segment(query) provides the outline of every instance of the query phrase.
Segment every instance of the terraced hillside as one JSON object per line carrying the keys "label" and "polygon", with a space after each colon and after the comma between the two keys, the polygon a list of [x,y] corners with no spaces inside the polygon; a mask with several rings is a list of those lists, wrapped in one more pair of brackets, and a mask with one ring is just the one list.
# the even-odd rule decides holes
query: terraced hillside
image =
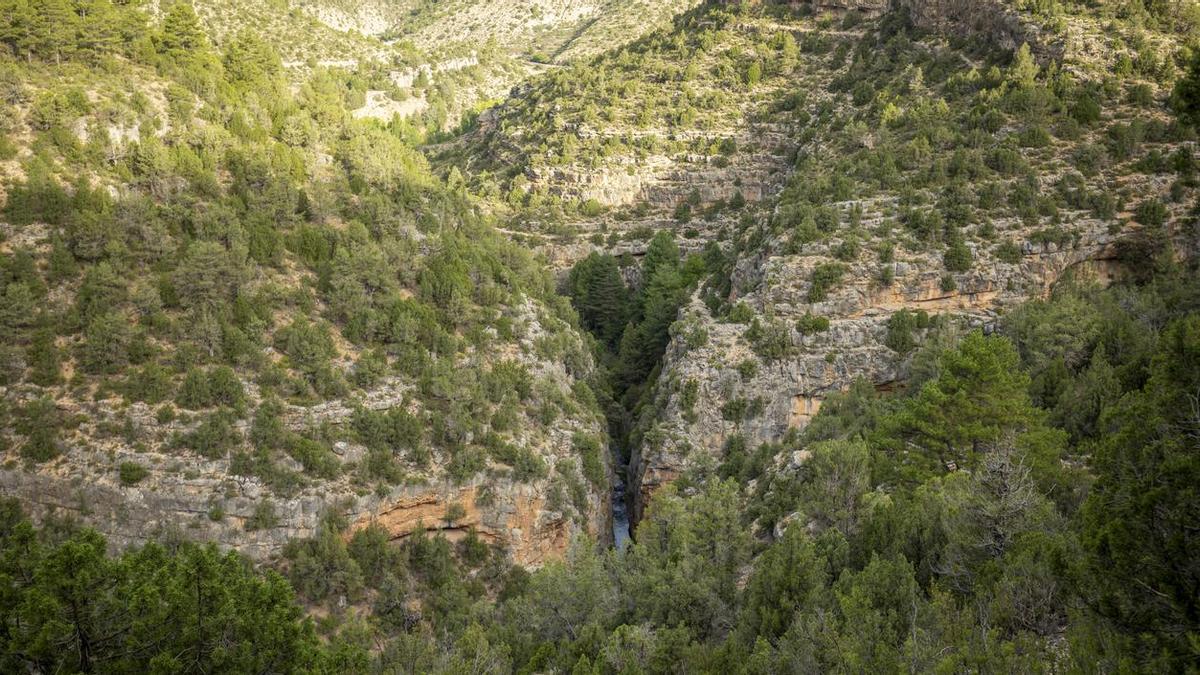
{"label": "terraced hillside", "polygon": [[[290,7],[286,0],[198,0],[192,4],[210,38],[218,44],[223,44],[242,31],[248,30],[258,35],[269,35],[285,63],[293,67],[303,66],[310,61],[327,65],[340,65],[344,67],[355,67],[359,61],[389,62],[399,52],[369,33],[353,31],[323,21],[317,17]],[[159,13],[169,7],[170,3],[156,3],[160,8]]]}
{"label": "terraced hillside", "polygon": [[834,29],[814,36],[816,22],[792,17],[730,15],[700,11],[683,17],[674,31],[658,33],[595,62],[553,72],[481,119],[478,131],[440,150],[437,160],[464,168],[475,190],[503,198],[520,213],[513,229],[528,233],[557,268],[565,268],[594,249],[641,255],[654,231],[674,230],[692,251],[736,225],[744,206],[775,195],[784,183],[808,118],[795,83],[801,82],[807,92],[824,92],[832,75],[818,62],[800,56],[819,42],[828,48],[861,35],[855,30]]}
{"label": "terraced hillside", "polygon": [[478,44],[493,41],[504,48],[531,58],[561,63],[589,58],[632,40],[670,21],[680,11],[697,4],[695,0],[678,0],[617,2],[613,0],[538,0],[534,2],[453,0],[449,2],[410,2],[411,8],[400,16],[391,33],[430,49],[443,44],[460,42]]}
{"label": "terraced hillside", "polygon": [[41,518],[72,515],[84,519],[122,546],[166,535],[221,542],[259,559],[279,555],[288,539],[315,533],[323,516],[382,523],[394,539],[429,526],[459,537],[470,529],[531,566],[564,554],[573,531],[608,536],[608,473],[598,406],[587,385],[594,366],[568,307],[528,257],[494,233],[467,196],[433,177],[423,156],[404,140],[409,130],[353,115],[365,76],[318,67],[293,90],[276,49],[247,30],[215,49],[188,5],[173,5],[159,22],[132,8],[112,8],[129,42],[73,45],[56,59],[35,48],[5,64],[3,250],[3,490]]}
{"label": "terraced hillside", "polygon": [[[974,55],[891,16],[881,23],[869,22],[861,39],[810,55],[830,77],[825,98],[807,97],[805,130],[788,183],[769,208],[730,237],[735,253],[728,277],[710,282],[729,292],[726,302],[704,304],[699,293],[683,314],[663,368],[655,401],[642,415],[631,483],[639,485],[642,505],[655,487],[695,466],[714,466],[806,426],[830,393],[846,390],[860,377],[879,389],[904,386],[920,336],[977,327],[993,330],[1005,314],[1028,299],[1045,297],[1064,279],[1107,283],[1124,274],[1136,273],[1173,240],[1184,255],[1195,254],[1195,232],[1188,215],[1194,192],[1193,133],[1176,124],[1164,105],[1171,91],[1160,83],[1171,67],[1170,42],[1155,34],[1112,35],[1102,22],[1076,17],[1061,28],[1065,59],[1040,66],[1024,45],[1012,55]],[[1110,75],[1113,67],[1128,73],[1118,85]],[[1088,56],[1099,45],[1104,61]]]}

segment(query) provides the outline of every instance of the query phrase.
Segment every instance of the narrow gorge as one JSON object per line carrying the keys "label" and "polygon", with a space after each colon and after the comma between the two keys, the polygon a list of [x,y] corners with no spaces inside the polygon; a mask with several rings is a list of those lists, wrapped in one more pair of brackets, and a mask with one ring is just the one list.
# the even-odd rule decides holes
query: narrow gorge
{"label": "narrow gorge", "polygon": [[0,0],[0,672],[581,674],[706,673],[1194,673],[1200,653],[1200,40],[1200,6],[1193,0],[262,0]]}

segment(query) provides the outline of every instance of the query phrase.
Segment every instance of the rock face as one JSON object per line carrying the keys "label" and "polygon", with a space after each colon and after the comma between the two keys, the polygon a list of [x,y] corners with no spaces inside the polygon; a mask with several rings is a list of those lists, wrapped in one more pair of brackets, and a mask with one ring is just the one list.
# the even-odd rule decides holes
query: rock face
{"label": "rock face", "polygon": [[[529,483],[478,478],[465,485],[430,485],[398,487],[384,496],[362,496],[344,488],[312,490],[293,497],[278,497],[255,481],[222,479],[225,469],[219,462],[194,464],[183,476],[152,476],[142,485],[124,486],[99,474],[63,476],[14,470],[0,470],[0,493],[19,499],[35,518],[75,516],[104,533],[115,550],[154,539],[175,537],[214,542],[260,560],[276,556],[289,539],[315,535],[325,509],[336,507],[358,528],[377,521],[398,541],[418,530],[442,531],[453,541],[471,529],[490,543],[497,543],[509,550],[513,563],[536,568],[546,561],[561,558],[575,533],[583,532],[603,543],[611,534],[609,490],[589,490],[584,519],[569,511],[572,507],[547,503],[552,479]],[[257,529],[247,530],[261,503],[273,504],[274,520]],[[139,454],[116,454],[117,461],[145,461]]]}
{"label": "rock face", "polygon": [[[312,406],[286,405],[280,420],[291,432],[323,428],[336,439],[331,448],[341,469],[333,479],[310,476],[299,462],[284,453],[276,459],[280,469],[297,475],[294,486],[285,490],[238,470],[235,457],[208,458],[178,446],[174,439],[197,428],[200,418],[158,421],[155,409],[143,403],[124,404],[118,397],[79,403],[62,398],[57,402],[63,415],[82,420],[56,459],[39,465],[24,465],[18,457],[19,447],[10,446],[0,472],[0,494],[18,499],[33,518],[74,517],[104,533],[115,550],[166,536],[214,542],[262,561],[278,554],[289,539],[314,535],[326,511],[338,512],[356,528],[378,521],[398,540],[420,528],[444,531],[452,540],[472,528],[483,538],[506,549],[513,563],[534,567],[565,554],[572,536],[584,532],[604,544],[611,536],[611,471],[608,452],[601,448],[604,480],[595,485],[583,477],[583,465],[573,443],[577,432],[603,438],[603,418],[585,410],[560,415],[553,424],[543,426],[532,418],[533,410],[520,411],[512,444],[536,457],[547,469],[538,477],[517,481],[508,466],[492,459],[485,470],[457,483],[447,477],[448,458],[436,447],[429,467],[407,471],[403,482],[383,488],[360,479],[358,469],[368,457],[367,449],[356,442],[349,425],[356,408],[379,411],[402,407],[419,414],[409,395],[414,385],[400,377],[391,377],[352,400],[337,399]],[[537,305],[527,302],[518,341],[494,356],[525,364],[536,381],[553,384],[568,401],[577,375],[586,375],[592,364],[578,364],[571,371],[562,362],[538,356],[535,346],[547,334]],[[32,389],[0,391],[10,404],[42,395]],[[146,475],[122,480],[122,465],[138,465]],[[251,422],[243,418],[232,425],[239,435],[248,436]],[[257,387],[247,383],[247,398],[257,403]],[[485,360],[463,362],[462,367],[479,368]]]}
{"label": "rock face", "polygon": [[1048,36],[1037,26],[1028,21],[1001,0],[812,0],[808,2],[792,1],[793,5],[810,4],[816,12],[857,12],[867,17],[875,17],[891,10],[906,10],[917,26],[948,35],[963,37],[970,36],[983,39],[997,49],[1014,51],[1026,42],[1043,63],[1062,58],[1064,49],[1063,43]]}
{"label": "rock face", "polygon": [[[718,322],[697,298],[682,312],[666,354],[654,404],[643,419],[644,441],[633,449],[630,471],[634,491],[633,522],[638,522],[649,499],[659,487],[691,469],[715,467],[732,437],[740,437],[748,448],[781,440],[789,430],[805,427],[830,393],[844,390],[860,377],[882,390],[899,385],[906,375],[905,359],[885,345],[888,318],[899,309],[960,316],[967,325],[991,329],[1003,311],[1031,298],[1044,296],[1068,272],[1106,284],[1121,274],[1114,243],[1122,236],[1109,234],[1104,224],[1094,220],[1076,245],[1065,248],[1028,244],[1019,263],[989,261],[955,277],[956,289],[942,290],[941,262],[932,256],[907,256],[890,264],[895,276],[891,285],[882,288],[874,281],[876,266],[867,263],[851,264],[843,286],[818,303],[806,300],[812,268],[831,259],[820,254],[801,256],[775,255],[762,260],[743,260],[742,276],[756,278],[754,289],[741,296],[767,330],[780,330],[787,355],[768,359],[757,353],[747,324]],[[798,330],[797,321],[807,314],[829,318],[829,329],[806,335]],[[740,407],[752,411],[737,417]]]}
{"label": "rock face", "polygon": [[1000,0],[893,0],[896,6],[906,8],[918,26],[950,35],[982,37],[998,49],[1014,50],[1027,43],[1035,55],[1044,63],[1061,59],[1064,51],[1064,45],[1061,40],[1053,39]]}
{"label": "rock face", "polygon": [[[550,560],[561,558],[575,532],[581,531],[564,514],[548,505],[549,484],[516,484],[509,482],[487,486],[473,485],[445,490],[423,490],[411,495],[382,499],[369,510],[358,515],[352,527],[358,528],[373,523],[383,526],[395,540],[401,540],[416,531],[438,530],[454,542],[471,530],[490,543],[500,543],[512,550],[513,563],[535,568]],[[599,516],[582,529],[601,542],[611,535],[611,522]],[[598,516],[610,511],[610,503],[598,495],[589,495],[589,511]]]}

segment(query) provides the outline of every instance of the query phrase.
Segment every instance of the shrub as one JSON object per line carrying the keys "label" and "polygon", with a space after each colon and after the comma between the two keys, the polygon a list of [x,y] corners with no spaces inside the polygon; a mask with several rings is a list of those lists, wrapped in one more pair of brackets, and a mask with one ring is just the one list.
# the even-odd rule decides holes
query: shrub
{"label": "shrub", "polygon": [[47,397],[31,401],[18,410],[14,426],[17,432],[26,436],[26,440],[20,451],[21,456],[35,462],[45,462],[55,457],[60,453],[59,440],[59,430],[63,420],[53,400]]}
{"label": "shrub", "polygon": [[690,222],[692,218],[692,209],[691,205],[685,202],[682,202],[675,208],[673,216],[676,221],[682,223]]}
{"label": "shrub", "polygon": [[1019,134],[1018,141],[1022,147],[1033,148],[1043,148],[1049,146],[1052,142],[1050,135],[1045,128],[1038,126],[1030,126],[1025,129]]}
{"label": "shrub", "polygon": [[1158,199],[1151,198],[1140,202],[1135,212],[1135,217],[1137,221],[1146,227],[1154,228],[1162,226],[1167,220],[1169,212],[1166,206],[1161,203]]}
{"label": "shrub", "polygon": [[290,440],[287,449],[289,454],[303,466],[305,471],[322,478],[329,479],[335,478],[338,474],[340,469],[340,462],[327,445],[295,434]]}
{"label": "shrub", "polygon": [[852,261],[859,255],[859,246],[857,241],[853,239],[846,239],[834,248],[833,255],[838,259],[844,261]]}
{"label": "shrub", "polygon": [[807,298],[810,303],[820,302],[825,299],[832,288],[839,284],[845,272],[845,266],[838,264],[819,264],[813,271]]}
{"label": "shrub", "polygon": [[1091,125],[1097,122],[1101,119],[1101,107],[1095,93],[1090,90],[1084,90],[1077,95],[1076,99],[1070,108],[1070,116],[1081,125]]}
{"label": "shrub", "polygon": [[170,372],[164,367],[154,363],[150,363],[132,372],[127,378],[123,388],[123,392],[126,398],[132,401],[139,401],[155,405],[164,401],[171,395],[172,385]]}
{"label": "shrub", "polygon": [[513,479],[519,482],[529,482],[547,477],[548,468],[544,460],[529,448],[518,448],[511,462],[513,469]]}
{"label": "shrub", "polygon": [[878,274],[878,281],[881,287],[885,288],[889,287],[894,283],[895,277],[895,270],[893,265],[888,264],[884,264],[879,267]]}
{"label": "shrub", "polygon": [[573,445],[580,458],[584,477],[596,488],[600,488],[606,483],[602,458],[602,446],[600,440],[594,436],[577,432],[573,437]]}
{"label": "shrub", "polygon": [[581,203],[579,209],[580,214],[586,217],[592,218],[600,216],[604,214],[606,209],[600,202],[593,198],[591,198]]}
{"label": "shrub", "polygon": [[806,311],[805,315],[798,319],[796,325],[797,331],[804,335],[809,335],[828,330],[830,325],[829,319],[826,317],[812,314]]}
{"label": "shrub", "polygon": [[88,325],[85,332],[85,339],[81,355],[84,368],[90,373],[110,374],[118,371],[130,361],[128,351],[131,338],[131,333],[128,322],[123,315],[112,312],[95,317]]}
{"label": "shrub", "polygon": [[210,406],[211,396],[208,378],[202,369],[193,368],[188,371],[176,397],[176,402],[180,407],[190,410],[197,410]]}
{"label": "shrub", "polygon": [[887,322],[887,331],[884,342],[887,347],[902,355],[908,354],[916,347],[914,332],[928,327],[930,321],[928,314],[923,311],[912,312],[906,309],[901,309],[890,316]]}
{"label": "shrub", "polygon": [[253,512],[244,522],[244,529],[247,531],[253,531],[265,529],[271,529],[277,526],[279,522],[274,503],[269,499],[260,502],[256,505]]}
{"label": "shrub", "polygon": [[231,367],[221,366],[208,371],[208,393],[209,397],[207,405],[221,405],[239,409],[243,407],[245,398],[243,384]]}
{"label": "shrub", "polygon": [[141,464],[134,462],[127,461],[121,463],[118,468],[119,478],[122,485],[130,486],[138,483],[148,475],[149,471]]}
{"label": "shrub", "polygon": [[310,376],[314,375],[326,365],[335,352],[335,348],[327,326],[309,321],[300,317],[276,334],[275,347],[286,354],[291,365],[298,370]]}
{"label": "shrub", "polygon": [[468,531],[467,536],[458,544],[459,554],[464,563],[473,568],[477,568],[487,561],[490,552],[490,548],[484,540],[480,537],[472,526]]}
{"label": "shrub", "polygon": [[995,247],[994,252],[997,259],[1005,263],[1012,264],[1016,264],[1020,262],[1022,258],[1022,250],[1016,243],[1011,240],[1005,240]]}
{"label": "shrub", "polygon": [[182,436],[179,440],[179,445],[183,447],[194,451],[210,459],[224,458],[228,452],[242,442],[241,433],[233,426],[233,416],[227,411],[218,411],[205,418],[195,430]]}
{"label": "shrub", "polygon": [[746,84],[752,87],[756,85],[761,81],[762,75],[762,66],[760,62],[756,61],[748,66],[745,76]]}
{"label": "shrub", "polygon": [[731,308],[728,313],[727,318],[730,323],[736,323],[747,324],[756,317],[754,311],[746,302],[739,302]]}
{"label": "shrub", "polygon": [[787,327],[780,322],[773,320],[763,321],[755,317],[745,332],[745,336],[755,353],[764,360],[769,362],[786,358],[791,352],[793,347],[790,333]]}
{"label": "shrub", "polygon": [[946,269],[953,272],[964,272],[970,269],[972,264],[973,259],[970,249],[960,240],[955,239],[947,248],[943,256],[943,262]]}

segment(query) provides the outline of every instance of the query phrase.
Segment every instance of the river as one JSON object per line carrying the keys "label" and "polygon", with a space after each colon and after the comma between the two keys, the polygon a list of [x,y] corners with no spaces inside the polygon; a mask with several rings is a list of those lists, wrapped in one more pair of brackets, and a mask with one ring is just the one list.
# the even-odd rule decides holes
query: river
{"label": "river", "polygon": [[623,468],[619,471],[613,486],[612,501],[612,515],[614,548],[618,551],[623,551],[628,545],[631,539],[630,534],[630,526],[627,509],[625,484],[624,477],[625,472]]}

